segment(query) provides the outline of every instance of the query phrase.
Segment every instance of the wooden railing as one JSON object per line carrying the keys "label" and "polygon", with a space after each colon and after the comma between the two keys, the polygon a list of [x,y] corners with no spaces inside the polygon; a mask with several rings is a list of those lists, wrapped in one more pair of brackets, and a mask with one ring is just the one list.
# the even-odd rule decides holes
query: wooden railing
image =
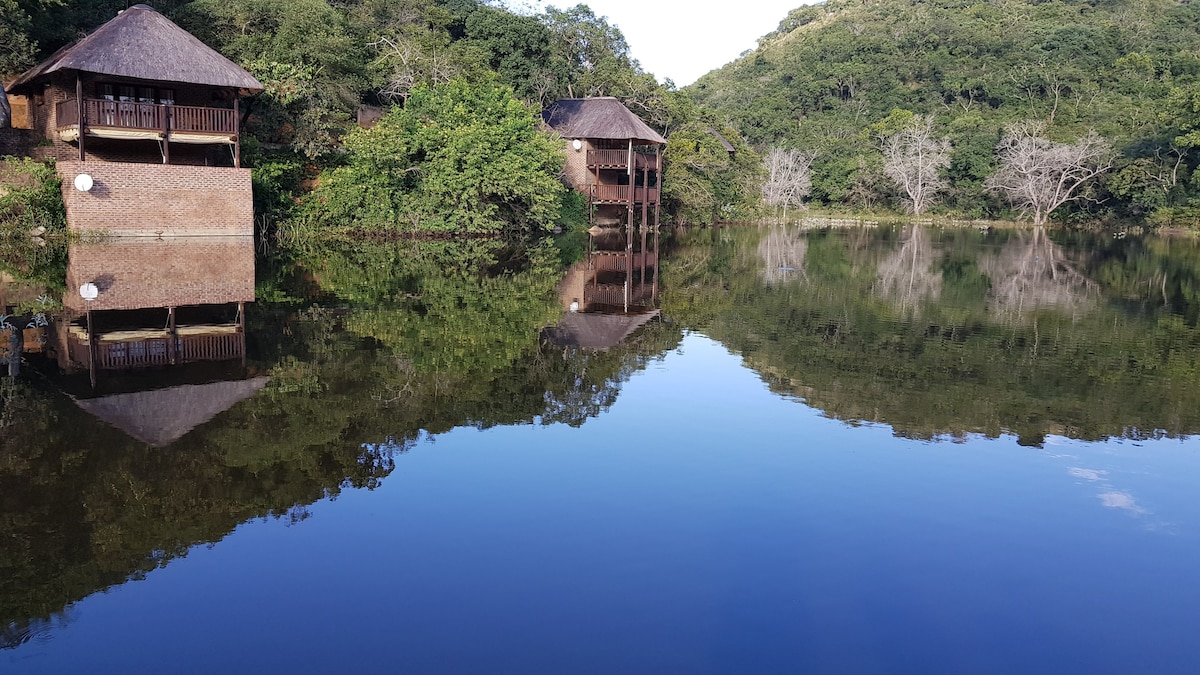
{"label": "wooden railing", "polygon": [[[594,201],[604,203],[628,203],[630,196],[630,185],[592,185],[592,196]],[[659,188],[652,188],[636,187],[633,197],[635,204],[647,203],[652,204],[659,202]]]}
{"label": "wooden railing", "polygon": [[[628,149],[592,149],[587,152],[587,167],[616,168],[628,168]],[[655,170],[657,166],[656,156],[652,153],[634,152],[636,169],[648,169]]]}
{"label": "wooden railing", "polygon": [[224,333],[226,334],[187,336],[179,338],[180,344],[180,362],[211,361],[239,358],[242,354],[242,335],[237,333]]}
{"label": "wooden railing", "polygon": [[[98,341],[96,347],[96,370],[121,370],[206,361],[220,361],[240,358],[244,353],[243,336],[239,333],[225,333],[210,335],[167,336],[138,340],[127,340],[107,342]],[[77,342],[71,345],[72,359],[85,367],[89,365],[90,355],[87,343]]]}
{"label": "wooden railing", "polygon": [[[238,121],[234,109],[174,105],[95,99],[84,99],[84,126],[124,129],[236,134]],[[58,129],[79,124],[77,102],[73,99],[58,103],[56,107]]]}

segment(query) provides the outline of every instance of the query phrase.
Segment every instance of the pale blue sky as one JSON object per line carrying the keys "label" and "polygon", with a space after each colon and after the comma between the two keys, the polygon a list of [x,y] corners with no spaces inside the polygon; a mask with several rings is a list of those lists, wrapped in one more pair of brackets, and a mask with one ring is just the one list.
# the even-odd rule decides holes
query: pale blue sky
{"label": "pale blue sky", "polygon": [[[669,78],[681,87],[691,83],[700,76],[735,59],[745,50],[754,48],[758,38],[774,30],[791,9],[814,2],[810,0],[743,0],[739,2],[685,2],[665,0],[586,0],[586,4],[599,16],[606,16],[610,23],[620,28],[630,44],[632,53],[646,71],[653,73],[660,81]],[[569,0],[510,0],[509,5],[537,12],[549,5],[565,8],[580,3]]]}

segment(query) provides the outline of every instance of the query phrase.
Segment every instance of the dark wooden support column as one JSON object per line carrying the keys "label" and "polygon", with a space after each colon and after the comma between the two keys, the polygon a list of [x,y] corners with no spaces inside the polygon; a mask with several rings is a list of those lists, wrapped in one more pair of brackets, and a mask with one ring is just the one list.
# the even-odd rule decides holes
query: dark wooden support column
{"label": "dark wooden support column", "polygon": [[658,192],[658,196],[655,201],[654,212],[654,220],[653,225],[656,232],[656,245],[655,250],[657,255],[657,244],[658,236],[657,232],[660,222],[660,206],[663,192],[662,173],[662,150],[661,146],[656,146],[656,185]]}
{"label": "dark wooden support column", "polygon": [[233,103],[234,107],[234,156],[235,168],[240,168],[240,119],[239,100],[235,90]]}
{"label": "dark wooden support column", "polygon": [[644,167],[643,172],[642,203],[642,209],[640,227],[644,230],[647,226],[649,199],[649,186],[648,179],[649,167]]}
{"label": "dark wooden support column", "polygon": [[80,162],[85,161],[86,157],[85,150],[85,128],[86,124],[81,75],[77,71],[76,91],[76,95],[78,126],[78,135],[79,157]]}
{"label": "dark wooden support column", "polygon": [[627,208],[627,226],[630,230],[630,242],[629,246],[631,249],[632,243],[632,235],[631,231],[633,226],[634,212],[634,195],[636,191],[633,152],[633,139],[630,139],[628,144],[627,159],[628,193]]}
{"label": "dark wooden support column", "polygon": [[24,348],[23,331],[14,326],[9,331],[8,375],[13,378],[19,376],[23,350]]}
{"label": "dark wooden support column", "polygon": [[245,309],[244,302],[238,302],[238,330],[240,342],[241,362],[242,369],[246,367],[247,360],[246,347],[245,314]]}
{"label": "dark wooden support column", "polygon": [[97,339],[92,312],[89,308],[86,313],[88,343],[89,365],[88,363],[91,387],[95,390],[97,383],[97,368],[98,352]]}
{"label": "dark wooden support column", "polygon": [[170,348],[168,355],[170,364],[175,365],[179,359],[179,341],[176,328],[176,316],[174,307],[168,307],[168,315],[167,330],[170,342],[169,346]]}
{"label": "dark wooden support column", "polygon": [[643,221],[641,229],[640,276],[640,286],[644,286],[646,282],[646,274],[648,258],[647,257],[647,229]]}
{"label": "dark wooden support column", "polygon": [[170,164],[169,138],[170,134],[170,105],[160,105],[161,113],[162,117],[161,124],[163,135],[163,160],[164,164]]}

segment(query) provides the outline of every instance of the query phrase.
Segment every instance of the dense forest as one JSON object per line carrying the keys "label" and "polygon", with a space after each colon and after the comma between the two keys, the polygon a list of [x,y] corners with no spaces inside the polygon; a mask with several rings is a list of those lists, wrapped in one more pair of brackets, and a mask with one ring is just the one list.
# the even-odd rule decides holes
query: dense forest
{"label": "dense forest", "polygon": [[[642,70],[619,29],[584,5],[520,15],[496,0],[164,0],[156,8],[255,75],[267,90],[248,99],[247,163],[255,169],[257,206],[265,222],[297,235],[348,228],[357,230],[486,232],[545,230],[580,222],[584,206],[556,180],[563,158],[536,125],[542,107],[560,97],[614,95],[669,139],[664,187],[669,213],[681,222],[750,219],[790,206],[935,214],[1067,222],[1132,222],[1193,227],[1200,217],[1200,183],[1195,178],[1200,134],[1200,7],[1181,0],[937,0],[835,0],[794,10],[753,50],[681,91]],[[126,1],[0,0],[0,75],[11,76],[115,15]],[[1073,154],[1076,173],[1023,173],[1019,162]],[[1042,204],[1022,194],[1039,181],[1068,187]],[[383,120],[371,129],[359,129],[355,115],[364,105],[383,109]]]}
{"label": "dense forest", "polygon": [[[245,160],[254,170],[258,211],[270,223],[282,223],[289,234],[344,228],[404,231],[492,232],[542,230],[579,222],[584,209],[558,179],[564,157],[537,126],[542,108],[560,97],[615,96],[665,135],[678,134],[689,146],[669,168],[681,189],[668,194],[673,211],[706,221],[733,202],[750,216],[757,201],[757,185],[729,177],[753,171],[757,162],[736,133],[640,68],[620,31],[583,5],[526,16],[482,0],[198,0],[158,2],[156,9],[252,73],[266,89],[249,99]],[[114,15],[128,3],[110,0],[63,3],[34,0],[0,0],[0,22],[11,35],[0,48],[0,76],[15,74]],[[359,129],[355,115],[364,105],[384,109],[383,120],[371,129]],[[716,128],[746,151],[739,161],[708,130]]]}
{"label": "dense forest", "polygon": [[794,148],[811,156],[811,200],[819,205],[870,208],[901,206],[901,191],[885,170],[886,140],[912,115],[933,119],[932,136],[949,141],[949,157],[939,172],[943,185],[935,209],[989,218],[1010,214],[1009,202],[987,184],[1000,165],[996,150],[1006,128],[1015,123],[1038,121],[1049,140],[1070,145],[1093,130],[1111,147],[1111,167],[1083,188],[1081,199],[1065,207],[1059,218],[1151,218],[1153,223],[1193,225],[1200,213],[1200,184],[1192,178],[1200,156],[1193,148],[1200,142],[1200,6],[1175,0],[934,0],[831,0],[794,10],[752,50],[733,63],[703,77],[687,91],[701,105],[731,117],[752,145]]}

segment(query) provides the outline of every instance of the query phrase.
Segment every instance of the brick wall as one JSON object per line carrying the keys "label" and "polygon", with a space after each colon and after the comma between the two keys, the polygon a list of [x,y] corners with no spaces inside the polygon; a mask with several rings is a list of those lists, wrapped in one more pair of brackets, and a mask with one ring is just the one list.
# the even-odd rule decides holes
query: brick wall
{"label": "brick wall", "polygon": [[[214,237],[176,237],[162,238],[126,237],[111,239],[101,243],[81,243],[70,246],[66,290],[63,304],[73,311],[153,308],[255,301],[253,237],[218,236]],[[99,296],[89,303],[82,300],[77,289],[87,281],[99,288]]]}
{"label": "brick wall", "polygon": [[[62,189],[69,228],[82,232],[103,232],[113,236],[140,236],[253,235],[253,206],[250,169],[244,169],[89,161],[76,161],[59,161],[57,168],[62,180]],[[72,183],[80,172],[93,176],[94,187],[87,193],[76,190]]]}
{"label": "brick wall", "polygon": [[572,144],[572,139],[565,139],[566,160],[564,171],[564,175],[568,184],[575,189],[586,194],[591,181],[587,165],[587,154],[593,145],[586,139],[581,139],[583,146],[580,150],[575,150]]}

